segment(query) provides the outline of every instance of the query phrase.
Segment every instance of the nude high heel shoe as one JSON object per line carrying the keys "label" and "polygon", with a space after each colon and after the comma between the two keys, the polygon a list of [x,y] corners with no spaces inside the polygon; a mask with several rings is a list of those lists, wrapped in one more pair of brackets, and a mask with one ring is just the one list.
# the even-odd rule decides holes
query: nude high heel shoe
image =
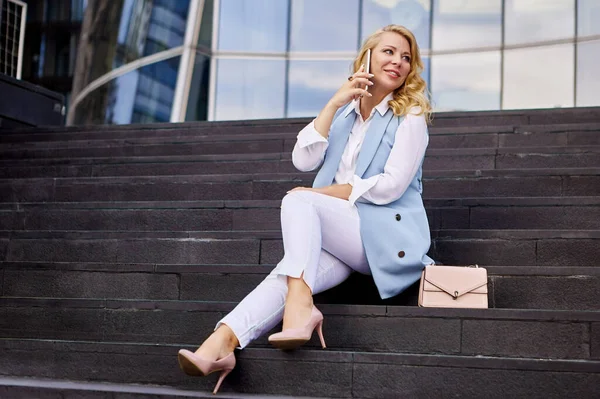
{"label": "nude high heel shoe", "polygon": [[313,305],[310,318],[304,327],[284,330],[278,333],[270,335],[268,339],[271,344],[277,348],[284,350],[288,350],[295,349],[310,340],[310,339],[316,327],[321,342],[322,348],[325,349],[326,345],[324,340],[322,331],[323,317],[322,313]]}
{"label": "nude high heel shoe", "polygon": [[213,395],[217,393],[224,379],[234,368],[236,364],[236,359],[233,352],[221,359],[215,361],[211,361],[201,358],[189,350],[181,349],[178,353],[178,360],[180,367],[187,375],[196,376],[205,376],[216,371],[221,371],[218,381],[213,391]]}

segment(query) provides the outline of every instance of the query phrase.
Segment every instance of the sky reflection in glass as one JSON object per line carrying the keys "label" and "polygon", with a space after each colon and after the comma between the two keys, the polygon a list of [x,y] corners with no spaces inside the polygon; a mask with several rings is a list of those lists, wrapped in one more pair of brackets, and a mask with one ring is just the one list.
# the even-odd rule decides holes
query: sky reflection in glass
{"label": "sky reflection in glass", "polygon": [[434,55],[432,62],[432,77],[433,103],[435,111],[482,110],[500,109],[500,50],[491,52],[441,55]]}
{"label": "sky reflection in glass", "polygon": [[217,73],[215,115],[215,120],[227,120],[273,118],[280,118],[284,116],[285,81],[285,60],[244,59],[220,59],[217,63]]}
{"label": "sky reflection in glass", "polygon": [[574,44],[564,44],[534,48],[529,48],[510,50],[505,51],[504,58],[504,93],[502,107],[508,109],[570,107],[574,106]]}
{"label": "sky reflection in glass", "polygon": [[390,24],[395,24],[402,25],[410,29],[415,36],[418,44],[421,49],[430,49],[430,14],[431,4],[430,0],[363,0],[363,7],[362,35],[361,42],[378,29]]}
{"label": "sky reflection in glass", "polygon": [[435,0],[433,10],[432,45],[433,51],[442,51],[493,46],[500,46],[502,31],[501,25],[502,17],[502,0]]}
{"label": "sky reflection in glass", "polygon": [[222,51],[267,52],[285,52],[287,47],[287,41],[288,1],[256,0],[221,0],[220,4],[218,49]]}
{"label": "sky reflection in glass", "polygon": [[288,117],[295,117],[316,116],[335,92],[340,88],[350,74],[350,67],[353,60],[335,60],[333,61],[290,61],[289,74]]}

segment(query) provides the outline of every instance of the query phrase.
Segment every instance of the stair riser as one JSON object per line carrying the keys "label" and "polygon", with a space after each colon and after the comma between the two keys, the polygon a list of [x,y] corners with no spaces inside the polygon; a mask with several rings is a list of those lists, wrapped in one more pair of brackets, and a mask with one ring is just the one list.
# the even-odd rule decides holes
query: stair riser
{"label": "stair riser", "polygon": [[[282,153],[289,154],[292,150],[294,143],[277,140],[263,141],[256,140],[243,142],[222,142],[202,144],[167,144],[152,146],[106,147],[94,148],[89,147],[65,149],[31,150],[17,150],[0,152],[0,158],[11,160],[13,165],[26,166],[20,160],[43,158],[47,164],[52,161],[44,158],[94,157],[129,157],[176,156],[232,154],[278,154]],[[597,149],[589,152],[566,152],[562,147],[552,152],[537,155],[535,150],[522,149],[523,153],[512,154],[506,153],[495,154],[489,151],[480,152],[476,149],[459,154],[440,154],[434,150],[427,153],[423,167],[428,170],[453,170],[521,168],[596,167],[600,165],[600,157]],[[174,164],[160,164],[149,165],[124,165],[119,168],[131,169],[133,174],[137,167],[146,168],[147,172],[152,172],[151,167],[156,170],[156,174],[166,174],[165,168]],[[10,177],[11,174],[18,173],[19,169],[12,171],[6,166],[0,175]],[[196,164],[196,173],[200,173],[205,167],[204,162]],[[195,167],[190,162],[187,167]],[[176,158],[174,162],[181,163]],[[67,170],[73,173],[72,168]],[[225,168],[222,173],[227,173]],[[83,166],[82,172],[86,170]]]}
{"label": "stair riser", "polygon": [[229,142],[220,142],[193,144],[169,144],[142,146],[96,147],[83,146],[79,148],[12,150],[0,151],[0,158],[7,159],[46,158],[91,157],[126,157],[139,156],[188,155],[227,154],[272,153],[286,152],[284,145],[284,140],[264,140]]}
{"label": "stair riser", "polygon": [[[8,270],[3,271],[4,284],[1,297],[70,298],[97,298],[210,301],[239,302],[266,277],[267,272],[237,273],[201,273],[183,272],[177,273],[129,272],[49,270]],[[490,275],[488,279],[488,296],[489,306],[499,308],[581,310],[600,310],[600,302],[597,297],[600,287],[600,278],[593,276],[502,276]],[[330,303],[368,305],[378,305],[382,303],[371,277],[354,274],[340,286],[316,296],[316,303]],[[384,303],[402,306],[417,306],[417,288],[416,284],[399,296]],[[362,292],[359,297],[355,292]]]}
{"label": "stair riser", "polygon": [[[221,240],[180,238],[136,239],[125,238],[115,239],[73,239],[69,240],[53,239],[19,239],[13,238],[6,245],[6,240],[0,240],[0,243],[5,242],[5,261],[74,262],[142,263],[171,264],[277,264],[283,256],[282,240],[277,239],[245,239]],[[486,238],[480,235],[480,238],[454,238],[442,237],[433,239],[430,254],[445,264],[462,264],[531,266],[588,266],[597,264],[600,239],[589,238],[551,239],[526,239]],[[398,243],[398,251],[409,251]]]}
{"label": "stair riser", "polygon": [[[85,201],[188,201],[211,200],[281,200],[289,189],[299,186],[311,187],[312,183],[312,174],[301,180],[224,182],[220,181],[213,182],[148,180],[146,183],[137,181],[114,183],[99,181],[81,184],[77,182],[45,181],[20,182],[16,179],[10,182],[0,183],[0,202],[62,202]],[[424,198],[455,198],[459,194],[461,198],[472,197],[527,197],[596,196],[600,195],[600,176],[525,176],[521,177],[442,178],[424,179]]]}
{"label": "stair riser", "polygon": [[[424,397],[439,397],[441,392],[451,391],[461,396],[474,397],[483,392],[490,398],[517,397],[563,399],[567,397],[593,397],[600,380],[600,374],[587,371],[570,370],[568,366],[564,366],[564,372],[545,369],[524,370],[516,361],[483,359],[474,359],[475,369],[470,363],[439,366],[435,362],[403,360],[401,364],[387,363],[372,364],[372,356],[329,352],[330,361],[312,361],[306,351],[276,354],[267,359],[253,358],[253,351],[245,351],[238,358],[237,367],[225,381],[222,390],[250,393],[368,398],[397,398],[399,392],[417,392]],[[93,381],[157,384],[211,391],[217,377],[199,378],[186,377],[179,369],[176,362],[176,347],[158,351],[150,351],[144,347],[125,353],[116,353],[110,350],[81,349],[76,345],[55,345],[31,350],[6,349],[0,362],[0,373],[6,375]],[[502,389],[490,389],[490,381]],[[387,355],[392,361],[401,356]]]}
{"label": "stair riser", "polygon": [[[42,208],[22,211],[0,211],[0,230],[70,231],[182,231],[217,230],[221,231],[238,230],[281,230],[280,208],[209,209],[188,209],[166,210],[153,209],[137,210],[50,210]],[[431,230],[447,229],[557,229],[600,230],[600,205],[594,206],[578,206],[520,207],[515,206],[493,207],[427,208]]]}
{"label": "stair riser", "polygon": [[[331,315],[326,312],[323,331],[328,347],[335,350],[406,353],[499,356],[514,357],[591,360],[589,341],[592,322],[574,321],[501,320],[480,318],[475,319],[418,317],[368,316]],[[101,342],[124,342],[197,345],[199,339],[207,334],[227,312],[144,309],[110,308],[72,308],[65,302],[54,306],[22,307],[0,306],[0,338],[23,338],[72,340],[83,339]],[[256,341],[253,345],[268,347],[267,334]],[[315,333],[309,347],[318,347],[318,339]],[[270,333],[281,331],[281,326],[275,326]],[[20,324],[15,328],[14,321],[18,318]]]}
{"label": "stair riser", "polygon": [[[305,125],[300,124],[282,128],[263,126],[245,130],[241,129],[201,129],[137,130],[94,132],[84,132],[72,133],[3,135],[0,141],[6,149],[58,148],[68,146],[105,146],[166,144],[176,142],[196,141],[243,140],[254,136],[262,138],[268,136],[273,139],[295,140],[298,133]],[[557,127],[550,130],[546,127],[534,126],[536,127],[518,126],[514,132],[511,127],[483,128],[479,127],[463,128],[446,128],[430,127],[430,148],[485,148],[525,146],[600,145],[600,127],[575,125],[568,125],[562,128]]]}
{"label": "stair riser", "polygon": [[[262,173],[296,173],[297,171],[290,160],[270,160],[266,161],[216,162],[186,162],[139,164],[95,165],[70,165],[22,166],[0,167],[0,179],[10,179],[48,177],[92,177],[115,176],[156,176],[179,175],[219,174]],[[426,156],[424,164],[424,171],[447,170],[491,170],[495,169],[568,168],[600,167],[600,154],[560,154],[551,156],[543,155],[532,155],[518,156],[514,155],[448,156]]]}

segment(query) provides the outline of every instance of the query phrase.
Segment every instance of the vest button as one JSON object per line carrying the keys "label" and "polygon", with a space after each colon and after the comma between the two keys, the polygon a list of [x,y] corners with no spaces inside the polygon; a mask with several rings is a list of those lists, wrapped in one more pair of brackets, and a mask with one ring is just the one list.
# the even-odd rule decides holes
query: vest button
{"label": "vest button", "polygon": [[397,221],[400,221],[401,219],[401,215],[400,214],[396,214],[395,217]]}
{"label": "vest button", "polygon": [[398,257],[403,258],[405,256],[405,252],[404,251],[400,251],[398,254]]}

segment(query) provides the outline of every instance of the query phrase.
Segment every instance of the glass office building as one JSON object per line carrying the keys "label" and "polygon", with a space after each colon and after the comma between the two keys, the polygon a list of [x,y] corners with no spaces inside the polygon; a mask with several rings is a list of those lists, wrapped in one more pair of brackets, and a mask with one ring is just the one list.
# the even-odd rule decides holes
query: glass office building
{"label": "glass office building", "polygon": [[435,110],[448,111],[600,106],[600,77],[597,71],[600,62],[600,1],[594,0],[109,0],[105,10],[93,10],[94,14],[105,13],[92,35],[86,50],[91,60],[69,110],[69,123],[127,123],[204,120],[225,120],[314,116],[349,75],[351,62],[362,41],[377,28],[391,23],[404,25],[415,33],[425,62],[424,78],[428,83]]}

